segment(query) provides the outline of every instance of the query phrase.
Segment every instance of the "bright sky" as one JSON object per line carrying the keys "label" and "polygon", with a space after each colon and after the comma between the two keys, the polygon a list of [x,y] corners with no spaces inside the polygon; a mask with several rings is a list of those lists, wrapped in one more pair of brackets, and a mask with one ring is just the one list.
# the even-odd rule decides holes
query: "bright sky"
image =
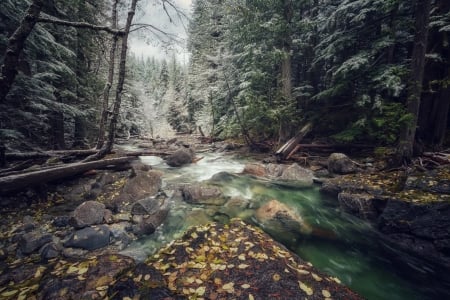
{"label": "bright sky", "polygon": [[[178,59],[182,62],[187,62],[188,56],[185,49],[185,43],[187,35],[185,30],[188,24],[188,20],[184,18],[182,21],[173,8],[166,4],[167,11],[170,16],[170,18],[164,10],[160,0],[147,0],[141,2],[141,8],[136,15],[133,23],[140,24],[149,24],[167,33],[174,34],[181,39],[181,44],[171,49],[167,49],[167,45],[159,40],[156,36],[147,30],[140,30],[132,34],[130,41],[130,51],[138,56],[164,58],[171,57],[175,53]],[[189,17],[191,13],[191,4],[192,0],[171,0],[185,15]]]}

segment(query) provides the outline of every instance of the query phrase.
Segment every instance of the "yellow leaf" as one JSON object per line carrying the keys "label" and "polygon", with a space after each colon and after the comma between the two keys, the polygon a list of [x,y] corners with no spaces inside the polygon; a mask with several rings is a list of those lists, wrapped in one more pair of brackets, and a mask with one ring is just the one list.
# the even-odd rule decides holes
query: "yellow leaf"
{"label": "yellow leaf", "polygon": [[227,291],[235,289],[234,288],[234,283],[232,282],[230,282],[225,284],[222,286],[222,290],[223,289]]}
{"label": "yellow leaf", "polygon": [[217,285],[221,285],[222,283],[222,279],[220,278],[214,278],[214,283]]}
{"label": "yellow leaf", "polygon": [[278,282],[281,278],[281,277],[278,273],[274,273],[272,277],[275,282]]}
{"label": "yellow leaf", "polygon": [[192,238],[197,239],[198,238],[198,234],[195,232],[194,231],[191,235]]}
{"label": "yellow leaf", "polygon": [[239,260],[246,260],[245,254],[240,254],[238,257]]}
{"label": "yellow leaf", "polygon": [[298,281],[300,289],[302,290],[309,296],[313,295],[313,291],[312,288],[311,288],[302,282],[300,281]]}
{"label": "yellow leaf", "polygon": [[99,291],[103,291],[108,289],[108,286],[100,286],[95,288],[97,289],[95,290]]}
{"label": "yellow leaf", "polygon": [[250,288],[250,285],[248,284],[243,284],[242,283],[241,288],[246,289]]}
{"label": "yellow leaf", "polygon": [[254,296],[251,294],[249,294],[248,299],[250,300],[254,300]]}
{"label": "yellow leaf", "polygon": [[88,271],[88,267],[82,267],[84,268],[80,268],[78,271],[78,275],[82,275],[86,273]]}
{"label": "yellow leaf", "polygon": [[245,264],[242,264],[238,265],[238,268],[241,269],[245,269],[249,267],[249,265]]}
{"label": "yellow leaf", "polygon": [[203,296],[206,290],[206,287],[202,286],[203,287],[198,287],[195,292],[197,295],[202,296]]}
{"label": "yellow leaf", "polygon": [[70,274],[75,273],[79,270],[78,267],[72,266],[71,266],[67,269],[67,273]]}
{"label": "yellow leaf", "polygon": [[327,290],[322,290],[322,295],[326,298],[330,298],[331,297],[331,293]]}
{"label": "yellow leaf", "polygon": [[322,282],[322,278],[316,274],[315,273],[311,273],[312,276],[315,280],[320,282],[321,280]]}
{"label": "yellow leaf", "polygon": [[18,293],[18,290],[10,290],[12,291],[7,291],[0,294],[1,296],[8,297],[12,296]]}

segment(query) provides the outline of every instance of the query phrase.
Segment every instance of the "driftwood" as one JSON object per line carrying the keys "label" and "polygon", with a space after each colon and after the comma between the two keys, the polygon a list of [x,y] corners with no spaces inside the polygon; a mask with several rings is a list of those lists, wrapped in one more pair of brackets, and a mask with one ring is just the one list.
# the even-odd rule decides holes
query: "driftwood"
{"label": "driftwood", "polygon": [[65,178],[83,173],[90,170],[95,169],[107,168],[112,166],[114,167],[126,165],[136,158],[133,157],[123,157],[119,158],[107,159],[85,163],[74,163],[43,170],[2,177],[0,179],[0,194],[18,190],[28,187],[34,186],[59,179]]}
{"label": "driftwood", "polygon": [[293,151],[303,138],[310,132],[312,128],[312,124],[308,123],[302,128],[296,136],[292,138],[287,142],[278,150],[276,151],[275,156],[276,156],[278,160],[283,160],[287,158],[288,156],[292,156],[295,152],[293,152]]}
{"label": "driftwood", "polygon": [[46,158],[60,156],[79,156],[77,157],[87,156],[95,153],[99,150],[91,149],[86,150],[57,150],[53,151],[33,152],[20,152],[6,153],[5,156],[6,160],[23,160],[41,158]]}

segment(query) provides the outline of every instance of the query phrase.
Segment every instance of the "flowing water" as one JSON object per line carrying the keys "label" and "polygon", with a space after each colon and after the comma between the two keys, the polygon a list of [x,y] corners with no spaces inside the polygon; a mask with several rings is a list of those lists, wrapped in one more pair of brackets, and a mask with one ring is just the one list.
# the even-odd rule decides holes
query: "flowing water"
{"label": "flowing water", "polygon": [[[223,180],[213,182],[221,186],[225,195],[242,199],[248,203],[247,209],[231,209],[196,206],[185,203],[175,191],[171,195],[171,210],[168,218],[164,224],[158,228],[156,233],[143,240],[134,243],[123,252],[141,260],[153,253],[166,243],[181,236],[187,227],[212,221],[226,221],[228,217],[239,217],[250,223],[256,223],[253,217],[254,210],[268,200],[276,199],[290,206],[315,228],[319,228],[322,234],[306,236],[293,232],[280,231],[275,228],[262,228],[277,240],[322,271],[339,278],[342,282],[368,299],[450,299],[450,281],[448,272],[444,272],[418,259],[413,258],[382,243],[376,232],[366,223],[351,216],[340,213],[336,200],[320,193],[318,187],[303,188],[276,183],[243,176],[223,176]],[[204,158],[195,164],[180,168],[170,168],[158,157],[141,157],[143,162],[163,171],[163,189],[167,191],[176,190],[176,186],[210,179],[213,175],[224,171],[233,174],[243,171],[246,160],[218,154],[205,154]]]}

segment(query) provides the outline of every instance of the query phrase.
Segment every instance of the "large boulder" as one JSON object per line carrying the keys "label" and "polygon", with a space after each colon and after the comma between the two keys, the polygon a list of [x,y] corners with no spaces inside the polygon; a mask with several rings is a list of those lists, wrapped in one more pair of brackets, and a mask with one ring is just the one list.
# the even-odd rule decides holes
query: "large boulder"
{"label": "large boulder", "polygon": [[103,223],[106,211],[107,211],[104,204],[96,201],[86,201],[77,207],[74,211],[71,218],[70,218],[69,222],[73,227],[78,228],[82,228],[87,226],[99,224]]}
{"label": "large boulder", "polygon": [[172,154],[167,157],[166,160],[167,165],[171,166],[172,167],[180,167],[184,165],[192,163],[194,155],[192,150],[189,148],[182,148],[177,150]]}
{"label": "large boulder", "polygon": [[256,211],[255,216],[256,220],[264,227],[280,232],[286,231],[304,233],[308,234],[312,232],[312,229],[294,209],[289,207],[285,204],[277,200],[271,200],[262,206]]}
{"label": "large boulder", "polygon": [[294,181],[297,183],[304,185],[313,185],[314,175],[312,171],[301,167],[298,164],[294,163],[288,167],[283,170],[280,179],[286,181]]}
{"label": "large boulder", "polygon": [[328,166],[328,170],[330,173],[337,174],[346,174],[353,173],[357,171],[357,166],[354,161],[352,161],[349,157],[342,153],[332,153],[329,157],[327,162]]}
{"label": "large boulder", "polygon": [[244,174],[260,177],[263,177],[267,175],[266,169],[264,165],[263,164],[255,163],[250,163],[246,164],[243,171],[241,172]]}
{"label": "large boulder", "polygon": [[180,189],[182,194],[183,200],[187,202],[187,203],[196,204],[219,205],[223,205],[227,200],[223,195],[221,190],[217,187],[199,183],[200,184],[195,184],[184,186]]}
{"label": "large boulder", "polygon": [[47,243],[48,243],[52,241],[52,235],[48,233],[39,231],[40,230],[35,230],[24,234],[20,236],[18,241],[19,245],[19,248],[23,254],[29,254],[37,250]]}
{"label": "large boulder", "polygon": [[113,200],[112,206],[113,206],[115,210],[122,212],[123,211],[129,211],[131,205],[135,202],[141,199],[148,197],[153,196],[158,193],[162,185],[162,173],[158,171],[154,170],[147,171],[141,170],[134,170],[134,176],[127,181],[124,186],[119,196]]}
{"label": "large boulder", "polygon": [[64,243],[64,246],[67,247],[79,248],[87,250],[93,250],[98,249],[104,247],[108,245],[110,241],[110,237],[111,233],[107,225],[100,225],[98,226],[93,226],[84,228],[77,231],[73,233],[69,239]]}
{"label": "large boulder", "polygon": [[345,299],[350,300],[363,299],[340,283],[338,279],[321,272],[274,240],[267,234],[256,228],[235,218],[228,224],[214,223],[191,228],[179,239],[170,244],[145,261],[145,263],[131,268],[122,274],[110,285],[107,296],[111,299],[229,299]]}
{"label": "large boulder", "polygon": [[152,234],[164,221],[167,218],[169,210],[169,203],[165,197],[156,197],[150,198],[142,199],[136,202],[133,206],[131,211],[133,215],[133,219],[136,224],[133,228],[135,234],[139,236]]}

